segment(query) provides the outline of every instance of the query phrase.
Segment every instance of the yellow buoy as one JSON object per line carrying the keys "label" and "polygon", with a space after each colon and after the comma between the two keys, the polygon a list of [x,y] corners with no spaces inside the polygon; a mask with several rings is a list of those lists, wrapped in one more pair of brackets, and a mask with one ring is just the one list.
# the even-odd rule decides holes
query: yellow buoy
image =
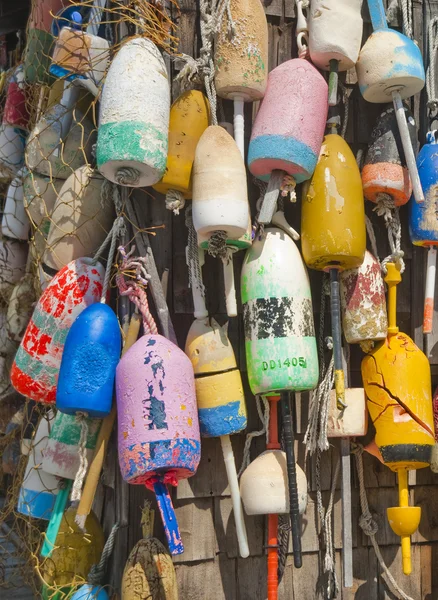
{"label": "yellow buoy", "polygon": [[390,525],[394,532],[401,537],[403,568],[404,574],[411,574],[410,537],[418,527],[421,515],[421,507],[409,507],[408,470],[424,468],[429,465],[434,441],[434,426],[431,387],[430,365],[427,358],[407,335],[400,332],[396,324],[396,286],[401,280],[400,272],[393,263],[388,263],[385,280],[388,286],[388,338],[372,348],[362,362],[362,374],[369,412],[376,430],[375,441],[380,451],[383,462],[392,470],[398,474],[399,496],[399,507],[388,508],[387,514]]}
{"label": "yellow buoy", "polygon": [[92,511],[86,520],[84,533],[75,522],[76,508],[70,507],[64,513],[56,540],[54,549],[50,557],[46,558],[42,566],[42,576],[50,598],[52,592],[57,591],[67,592],[71,588],[86,582],[90,570],[93,564],[97,564],[100,560],[104,545],[104,535],[100,523]]}
{"label": "yellow buoy", "polygon": [[209,125],[210,111],[208,100],[202,92],[197,90],[191,90],[183,93],[173,104],[170,111],[169,132],[169,141],[166,171],[161,180],[152,187],[157,191],[166,195],[166,204],[170,209],[177,210],[183,207],[185,199],[192,198],[192,170],[196,147],[200,138]]}

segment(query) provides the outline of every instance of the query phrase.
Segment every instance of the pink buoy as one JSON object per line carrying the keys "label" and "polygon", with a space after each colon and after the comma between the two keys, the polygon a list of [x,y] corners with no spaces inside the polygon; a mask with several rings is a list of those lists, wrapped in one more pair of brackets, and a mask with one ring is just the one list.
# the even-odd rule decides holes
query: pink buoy
{"label": "pink buoy", "polygon": [[39,300],[27,327],[11,369],[11,382],[15,389],[23,395],[39,402],[54,403],[56,398],[56,388],[64,345],[69,329],[79,314],[88,306],[100,300],[102,293],[104,269],[100,263],[92,264],[92,259],[82,258],[71,262],[58,272],[47,287]]}
{"label": "pink buoy", "polygon": [[161,335],[145,335],[136,342],[120,360],[116,373],[119,462],[124,481],[134,484],[145,484],[155,491],[171,552],[176,555],[184,551],[166,483],[176,484],[179,479],[190,477],[196,472],[200,458],[200,437],[193,368],[190,360],[181,349]]}

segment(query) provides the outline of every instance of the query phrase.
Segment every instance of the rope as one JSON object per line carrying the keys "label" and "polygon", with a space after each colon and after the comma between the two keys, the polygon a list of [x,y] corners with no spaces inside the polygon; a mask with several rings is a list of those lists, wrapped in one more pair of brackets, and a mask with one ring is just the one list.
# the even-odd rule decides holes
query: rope
{"label": "rope", "polygon": [[372,251],[374,256],[379,262],[380,264],[380,260],[378,254],[377,243],[372,223],[368,216],[366,214],[365,216],[365,220],[367,232],[370,240]]}
{"label": "rope", "polygon": [[213,233],[210,237],[208,243],[208,254],[214,257],[219,257],[224,260],[228,260],[228,256],[226,243],[227,239],[227,235],[226,231],[218,230]]}
{"label": "rope", "polygon": [[[256,395],[255,397],[258,416],[263,425],[262,429],[258,431],[254,431],[247,434],[244,447],[242,463],[238,475],[239,478],[243,472],[248,466],[250,463],[250,451],[253,438],[266,434],[267,443],[269,440],[269,417],[270,413],[269,406],[269,402],[266,397]],[[263,411],[262,408],[262,403],[263,405]]]}
{"label": "rope", "polygon": [[430,20],[428,30],[429,61],[429,65],[426,72],[426,81],[427,107],[430,114],[438,110],[438,101],[436,89],[435,75],[436,63],[436,57],[438,46],[438,31],[435,29],[438,22],[438,17],[436,16]]}
{"label": "rope", "polygon": [[116,534],[119,528],[119,523],[116,523],[113,527],[103,549],[101,558],[98,564],[94,564],[91,568],[87,579],[89,584],[93,585],[101,585],[104,580],[108,564],[109,559],[111,555],[115,544],[115,540]]}
{"label": "rope", "polygon": [[187,257],[188,266],[189,286],[192,289],[198,289],[203,297],[205,297],[205,287],[203,283],[201,266],[199,256],[199,251],[196,232],[194,228],[192,217],[192,206],[187,206],[185,213],[185,223],[188,230]]}
{"label": "rope", "polygon": [[387,22],[391,22],[392,20],[396,19],[399,6],[401,7],[402,17],[402,23],[403,33],[410,38],[413,39],[413,23],[412,0],[392,0],[389,5],[386,14],[386,18]]}
{"label": "rope", "polygon": [[175,215],[179,215],[180,209],[184,208],[185,204],[185,199],[183,193],[177,190],[171,189],[166,193],[165,201],[166,209],[172,210]]}
{"label": "rope", "polygon": [[282,183],[280,187],[280,195],[284,198],[289,197],[290,202],[295,203],[297,200],[296,192],[295,191],[296,185],[296,181],[293,177],[289,175],[285,175],[283,179]]}
{"label": "rope", "polygon": [[[149,310],[149,306],[145,289],[151,276],[146,271],[146,258],[142,257],[132,258],[132,254],[136,248],[132,247],[128,254],[123,246],[119,246],[118,250],[122,257],[122,261],[118,267],[116,278],[116,283],[118,287],[120,295],[129,297],[130,301],[137,307],[142,317],[144,334],[156,335],[158,332],[157,326],[153,317]],[[128,284],[125,278],[126,276],[135,277],[135,280],[131,279]]]}
{"label": "rope", "polygon": [[304,438],[304,442],[306,446],[306,453],[313,455],[318,448],[323,451],[329,449],[329,445],[327,435],[327,427],[330,402],[330,393],[334,383],[334,358],[332,354],[329,366],[317,389],[310,393],[309,420],[307,429]]}
{"label": "rope", "polygon": [[[332,479],[329,502],[322,525],[322,529],[325,546],[324,568],[324,573],[328,573],[327,592],[328,598],[337,598],[339,591],[339,585],[335,568],[336,562],[336,556],[335,552],[332,528],[332,514],[334,503],[335,492],[340,473],[340,458],[338,457],[333,478]],[[319,496],[322,503],[322,495]]]}
{"label": "rope", "polygon": [[287,560],[289,544],[289,540],[291,528],[290,523],[290,519],[289,515],[283,515],[279,514],[278,527],[278,583],[280,584],[283,577]]}
{"label": "rope", "polygon": [[376,555],[387,581],[386,582],[393,594],[398,598],[402,600],[414,600],[404,592],[398,585],[385,563],[376,539],[376,535],[378,531],[378,526],[369,509],[364,480],[363,453],[363,446],[358,444],[353,447],[352,451],[355,456],[356,465],[359,479],[360,501],[362,513],[359,520],[359,524],[361,528],[371,541]]}
{"label": "rope", "polygon": [[126,186],[135,187],[137,186],[140,180],[140,173],[138,169],[131,167],[120,167],[117,172],[115,178],[118,184]]}
{"label": "rope", "polygon": [[373,209],[379,216],[383,216],[387,230],[391,254],[381,261],[381,267],[384,273],[386,273],[386,264],[389,262],[393,262],[400,265],[400,273],[403,273],[405,269],[405,265],[403,259],[404,253],[401,249],[401,225],[399,213],[399,208],[394,205],[394,201],[388,194],[380,193],[377,197],[377,206]]}
{"label": "rope", "polygon": [[79,442],[78,451],[80,461],[80,465],[75,478],[72,489],[71,498],[72,502],[80,501],[81,497],[82,489],[88,466],[87,453],[86,445],[87,441],[89,428],[87,418],[87,413],[78,412],[76,416],[76,420],[81,426],[81,434]]}

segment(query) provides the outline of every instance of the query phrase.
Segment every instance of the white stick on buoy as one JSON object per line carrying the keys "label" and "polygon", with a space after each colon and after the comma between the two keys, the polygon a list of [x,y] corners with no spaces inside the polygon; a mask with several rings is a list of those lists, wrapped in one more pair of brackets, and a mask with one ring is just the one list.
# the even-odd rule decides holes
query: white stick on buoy
{"label": "white stick on buoy", "polygon": [[234,249],[227,247],[227,256],[223,260],[224,285],[227,315],[233,317],[237,316],[237,307],[236,292],[234,274],[233,256],[235,250]]}
{"label": "white stick on buoy", "polygon": [[199,259],[199,274],[193,260],[190,260],[189,251],[189,247],[186,245],[186,261],[190,274],[191,286],[194,308],[194,317],[197,319],[202,319],[208,317],[208,313],[202,288],[203,286],[201,269],[204,263],[204,250],[198,247]]}
{"label": "white stick on buoy", "polygon": [[416,160],[410,137],[409,130],[407,124],[405,111],[400,93],[397,91],[393,91],[392,95],[396,117],[401,139],[406,161],[413,188],[414,196],[417,202],[424,202],[425,199],[420,180],[416,163]]}
{"label": "white stick on buoy", "polygon": [[234,98],[234,138],[239,149],[242,155],[242,158],[245,159],[244,150],[244,100],[243,96],[236,95]]}
{"label": "white stick on buoy", "polygon": [[220,437],[224,460],[229,484],[233,508],[236,531],[239,547],[240,555],[243,559],[249,556],[249,550],[246,530],[241,501],[240,492],[234,456],[230,436],[225,435]]}
{"label": "white stick on buoy", "polygon": [[431,334],[433,329],[434,302],[436,274],[437,250],[435,246],[430,246],[428,251],[425,291],[424,313],[423,320],[423,334]]}

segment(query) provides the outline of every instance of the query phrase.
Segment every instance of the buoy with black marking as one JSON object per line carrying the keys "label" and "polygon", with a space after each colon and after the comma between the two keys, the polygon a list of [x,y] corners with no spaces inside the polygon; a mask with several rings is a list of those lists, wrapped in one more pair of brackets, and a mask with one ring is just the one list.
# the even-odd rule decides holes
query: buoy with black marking
{"label": "buoy with black marking", "polygon": [[170,102],[170,87],[166,66],[159,50],[151,40],[141,37],[135,37],[124,43],[114,58],[107,74],[102,94],[96,155],[98,170],[108,179],[114,183],[132,187],[143,187],[155,184],[164,176],[167,161]]}
{"label": "buoy with black marking", "polygon": [[434,422],[431,391],[431,377],[428,359],[407,335],[399,331],[396,322],[396,287],[401,280],[400,272],[394,263],[387,263],[387,273],[385,280],[388,286],[388,338],[369,350],[362,362],[361,370],[370,416],[376,431],[375,442],[380,451],[382,462],[398,474],[399,498],[399,506],[386,509],[389,523],[394,532],[401,537],[403,571],[408,576],[411,572],[410,536],[417,530],[421,516],[421,508],[409,506],[408,470],[424,468],[430,464],[432,449],[434,445]]}

